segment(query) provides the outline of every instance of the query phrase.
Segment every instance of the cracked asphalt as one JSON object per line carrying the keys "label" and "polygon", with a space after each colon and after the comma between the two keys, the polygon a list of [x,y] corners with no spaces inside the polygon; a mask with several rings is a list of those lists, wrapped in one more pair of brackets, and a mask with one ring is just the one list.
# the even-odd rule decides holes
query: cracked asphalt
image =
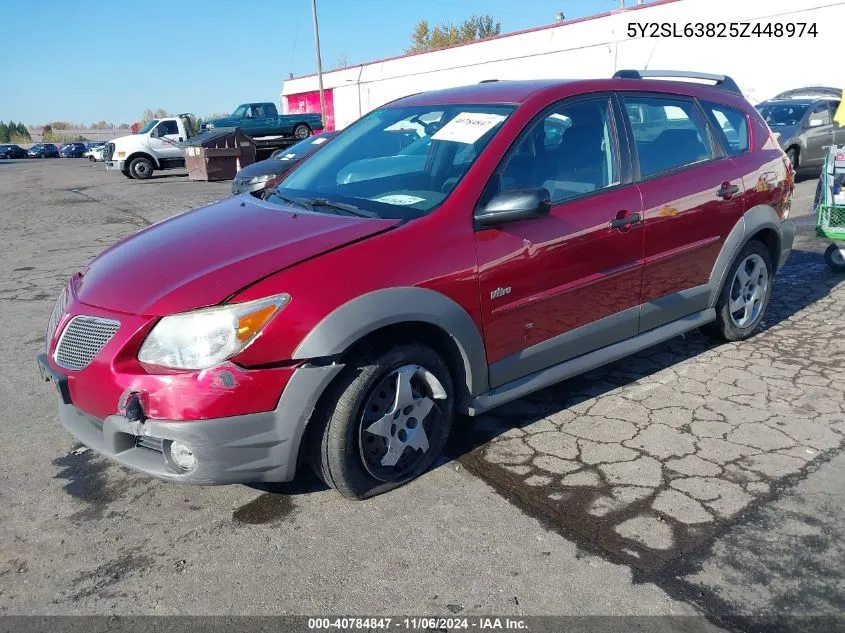
{"label": "cracked asphalt", "polygon": [[[684,630],[742,629],[753,618],[768,617],[769,629],[799,630],[795,617],[839,615],[845,611],[845,557],[842,549],[845,512],[845,415],[844,279],[825,268],[820,252],[827,244],[814,238],[808,208],[817,182],[811,178],[799,183],[793,213],[801,230],[790,263],[775,279],[773,299],[760,332],[748,342],[718,345],[697,331],[475,418],[462,418],[442,463],[412,485],[363,503],[347,502],[305,474],[292,484],[261,489],[246,487],[181,487],[152,480],[112,465],[74,442],[58,425],[54,394],[39,380],[35,362],[52,302],[65,279],[111,242],[150,223],[228,195],[229,183],[190,183],[182,171],[166,172],[147,182],[131,181],[79,159],[0,162],[0,444],[0,614],[136,613],[141,614],[332,614],[694,615]],[[654,620],[650,628],[673,630],[670,620]]]}

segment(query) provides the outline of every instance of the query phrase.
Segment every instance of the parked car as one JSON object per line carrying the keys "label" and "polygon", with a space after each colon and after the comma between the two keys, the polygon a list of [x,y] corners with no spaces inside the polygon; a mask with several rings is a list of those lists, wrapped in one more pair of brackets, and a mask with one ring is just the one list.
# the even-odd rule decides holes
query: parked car
{"label": "parked car", "polygon": [[47,143],[39,143],[30,148],[27,152],[27,156],[30,158],[40,158],[59,157],[59,151],[55,144]]}
{"label": "parked car", "polygon": [[[290,480],[303,462],[345,496],[362,499],[406,483],[426,470],[440,455],[457,413],[474,415],[701,326],[723,341],[750,338],[765,315],[775,276],[790,254],[796,228],[788,218],[794,181],[790,164],[765,123],[730,78],[692,75],[697,82],[648,80],[652,73],[625,72],[606,80],[496,82],[413,95],[392,102],[359,119],[259,198],[243,195],[186,212],[149,227],[105,250],[66,283],[48,323],[46,353],[38,358],[44,376],[58,387],[60,421],[75,438],[117,463],[169,481],[201,484]],[[341,172],[355,161],[403,156],[387,128],[422,116],[435,120],[425,162],[414,171],[342,183]]]}
{"label": "parked car", "polygon": [[100,161],[104,161],[105,143],[95,145],[90,143],[83,156],[92,162]]}
{"label": "parked car", "polygon": [[92,142],[87,144],[86,150],[83,156],[92,162],[104,160],[105,142]]}
{"label": "parked car", "polygon": [[27,151],[15,144],[0,144],[0,158],[5,159],[21,159],[27,157]]}
{"label": "parked car", "polygon": [[314,132],[323,129],[321,115],[317,113],[282,115],[278,114],[276,107],[273,103],[249,103],[240,105],[227,117],[205,121],[201,125],[202,130],[224,127],[238,127],[247,134],[254,137],[271,136],[291,136],[298,139],[305,139]]}
{"label": "parked car", "polygon": [[59,152],[61,157],[78,158],[82,158],[87,150],[85,143],[80,142],[74,142],[63,145]]}
{"label": "parked car", "polygon": [[142,180],[150,178],[155,170],[164,170],[185,167],[185,161],[180,144],[192,136],[193,118],[191,114],[181,114],[177,116],[151,120],[137,133],[116,138],[104,145],[103,155],[107,170],[118,170],[127,177]]}
{"label": "parked car", "polygon": [[327,142],[336,136],[340,132],[326,132],[305,139],[289,147],[280,149],[274,152],[268,159],[256,162],[241,169],[234,178],[232,184],[232,195],[260,190],[273,185],[276,180],[313,153],[324,147]]}
{"label": "parked car", "polygon": [[833,119],[841,100],[841,89],[817,87],[790,90],[756,106],[766,122],[775,134],[778,142],[787,154],[794,169],[820,168],[831,146],[845,143],[845,128],[838,125]]}

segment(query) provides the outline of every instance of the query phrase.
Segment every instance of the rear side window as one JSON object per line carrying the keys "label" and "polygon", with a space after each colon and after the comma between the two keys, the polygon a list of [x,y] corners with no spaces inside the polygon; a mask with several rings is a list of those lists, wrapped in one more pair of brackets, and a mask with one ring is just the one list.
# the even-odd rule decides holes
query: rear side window
{"label": "rear side window", "polygon": [[729,155],[734,156],[748,151],[750,146],[747,115],[742,111],[720,104],[702,102],[702,105],[707,113],[713,117],[713,125],[722,131],[726,149]]}
{"label": "rear side window", "polygon": [[646,178],[707,160],[713,157],[706,125],[693,102],[669,97],[656,97],[630,96],[623,98],[626,113],[632,129],[639,161],[641,178]]}
{"label": "rear side window", "polygon": [[266,116],[263,106],[253,106],[253,112],[255,117],[262,117]]}

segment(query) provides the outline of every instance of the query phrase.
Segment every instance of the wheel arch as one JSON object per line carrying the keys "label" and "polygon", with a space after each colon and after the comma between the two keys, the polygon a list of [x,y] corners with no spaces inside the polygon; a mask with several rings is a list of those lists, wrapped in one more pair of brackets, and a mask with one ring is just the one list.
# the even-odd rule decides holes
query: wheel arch
{"label": "wheel arch", "polygon": [[125,159],[125,163],[127,166],[131,164],[131,162],[137,158],[146,158],[152,162],[154,168],[158,169],[160,166],[158,161],[155,156],[147,152],[138,150],[132,153]]}
{"label": "wheel arch", "polygon": [[488,376],[486,355],[481,334],[470,316],[459,304],[442,294],[431,290],[413,287],[401,287],[374,291],[345,303],[320,321],[297,347],[292,356],[295,361],[329,357],[347,358],[357,351],[389,341],[413,340],[426,342],[442,355],[452,370],[458,397],[456,403],[458,410],[465,411],[471,397],[488,391]]}
{"label": "wheel arch", "polygon": [[759,205],[748,210],[729,233],[716,260],[709,279],[710,291],[708,307],[714,307],[724,284],[727,273],[736,256],[745,245],[753,239],[758,239],[766,246],[770,254],[774,274],[778,270],[781,248],[780,218],[773,207],[766,205]]}

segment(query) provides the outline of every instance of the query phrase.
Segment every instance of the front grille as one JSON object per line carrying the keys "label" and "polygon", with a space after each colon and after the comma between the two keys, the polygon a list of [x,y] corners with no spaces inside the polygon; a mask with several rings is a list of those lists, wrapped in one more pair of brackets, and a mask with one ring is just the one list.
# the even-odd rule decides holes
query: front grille
{"label": "front grille", "polygon": [[111,161],[114,153],[115,147],[115,143],[105,143],[103,151],[103,161]]}
{"label": "front grille", "polygon": [[67,287],[66,285],[57,299],[48,322],[46,333],[46,349],[49,353],[50,345],[55,335],[55,334],[58,323],[66,309],[68,296],[67,295]]}
{"label": "front grille", "polygon": [[66,369],[73,370],[81,370],[88,366],[91,362],[115,334],[120,326],[118,321],[87,316],[77,316],[72,319],[65,328],[59,339],[54,357],[56,364]]}
{"label": "front grille", "polygon": [[162,439],[148,436],[137,436],[135,445],[139,448],[142,448],[160,453],[163,453]]}

